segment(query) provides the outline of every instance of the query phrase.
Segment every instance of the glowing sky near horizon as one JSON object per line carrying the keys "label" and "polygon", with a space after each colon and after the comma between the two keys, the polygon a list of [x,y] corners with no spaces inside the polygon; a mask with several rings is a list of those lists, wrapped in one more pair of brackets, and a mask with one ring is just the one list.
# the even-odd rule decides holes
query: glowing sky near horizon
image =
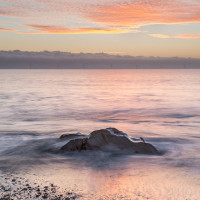
{"label": "glowing sky near horizon", "polygon": [[47,50],[52,51],[89,52],[101,52],[117,54],[127,54],[136,56],[140,55],[145,56],[159,56],[168,57],[172,56],[189,57],[200,57],[200,0],[97,0],[16,0],[0,0],[0,50],[12,50],[17,49],[27,51],[38,51]]}

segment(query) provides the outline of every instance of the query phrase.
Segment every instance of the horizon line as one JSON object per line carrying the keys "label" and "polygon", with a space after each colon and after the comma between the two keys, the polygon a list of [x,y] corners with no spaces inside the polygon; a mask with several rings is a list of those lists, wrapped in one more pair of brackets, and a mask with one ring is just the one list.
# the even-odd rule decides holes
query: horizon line
{"label": "horizon line", "polygon": [[25,50],[13,49],[15,50],[0,50],[0,53],[4,52],[8,53],[12,52],[16,52],[31,53],[57,53],[55,52],[73,54],[75,55],[86,54],[92,55],[99,54],[113,56],[127,57],[138,58],[156,58],[154,59],[158,58],[171,59],[171,58],[184,59],[195,59],[200,60],[200,57],[187,57],[173,56],[169,57],[165,56],[148,56],[138,55],[122,54],[115,52],[117,53],[105,52],[74,52],[67,51],[51,50],[43,50],[39,51]]}

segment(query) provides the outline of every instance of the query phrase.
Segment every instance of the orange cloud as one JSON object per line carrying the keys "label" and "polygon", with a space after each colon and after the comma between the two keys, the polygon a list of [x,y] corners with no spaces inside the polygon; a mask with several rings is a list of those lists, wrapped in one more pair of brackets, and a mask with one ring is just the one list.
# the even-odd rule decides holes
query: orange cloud
{"label": "orange cloud", "polygon": [[123,30],[112,29],[104,28],[83,28],[71,29],[67,27],[61,26],[53,26],[37,25],[33,25],[29,24],[28,26],[34,29],[34,30],[41,31],[46,33],[63,34],[72,34],[89,33],[119,33],[126,32]]}
{"label": "orange cloud", "polygon": [[171,38],[186,39],[195,39],[200,38],[200,34],[182,34],[173,36],[162,34],[149,34],[150,36],[160,38]]}
{"label": "orange cloud", "polygon": [[182,34],[177,37],[179,38],[184,38],[188,39],[192,38],[197,39],[195,38],[200,38],[200,34]]}
{"label": "orange cloud", "polygon": [[50,14],[52,19],[57,17],[55,13],[64,15],[66,17],[71,16],[84,17],[98,23],[105,23],[110,25],[131,26],[135,24],[146,23],[172,23],[195,22],[200,22],[200,0],[192,0],[188,1],[182,0],[167,0],[163,1],[159,0],[126,0],[116,1],[114,0],[109,2],[105,0],[81,1],[65,0],[67,1],[57,0],[28,0],[30,1],[22,0],[2,0],[2,2],[6,3],[6,6],[0,6],[0,15],[4,15],[22,17],[41,17],[45,15]]}
{"label": "orange cloud", "polygon": [[[24,19],[23,24],[43,24],[47,26],[37,25],[29,25],[35,30],[47,33],[115,33],[128,32],[128,28],[135,28],[146,24],[165,23],[179,23],[200,22],[200,1],[198,0],[144,0],[96,0],[88,1],[76,0],[78,1],[70,0],[26,0],[2,0],[0,3],[0,15],[11,17],[19,17]],[[102,29],[94,28],[100,26],[111,27],[113,28]],[[87,26],[93,28],[81,28],[80,25],[85,24]],[[77,27],[74,29],[66,28],[69,27]],[[159,36],[165,38],[168,36],[161,35]]]}
{"label": "orange cloud", "polygon": [[17,31],[13,29],[3,28],[0,27],[0,31],[4,31],[17,32]]}
{"label": "orange cloud", "polygon": [[32,28],[30,29],[33,29],[33,31],[20,31],[12,29],[5,28],[1,28],[0,26],[0,31],[4,31],[15,32],[21,34],[73,34],[90,33],[122,33],[127,32],[126,30],[102,28],[83,28],[71,29],[67,27],[61,26],[54,26],[36,25],[26,25]]}
{"label": "orange cloud", "polygon": [[171,36],[163,34],[149,34],[150,36],[160,38],[171,38]]}
{"label": "orange cloud", "polygon": [[128,3],[123,2],[119,4],[111,5],[100,5],[96,6],[89,12],[85,15],[94,21],[103,23],[119,25],[126,25],[128,26],[147,23],[172,23],[195,22],[200,22],[200,1],[195,0],[186,2],[187,1],[175,0],[167,0],[163,1],[157,0],[148,0],[150,1],[145,0],[141,1],[131,1]]}

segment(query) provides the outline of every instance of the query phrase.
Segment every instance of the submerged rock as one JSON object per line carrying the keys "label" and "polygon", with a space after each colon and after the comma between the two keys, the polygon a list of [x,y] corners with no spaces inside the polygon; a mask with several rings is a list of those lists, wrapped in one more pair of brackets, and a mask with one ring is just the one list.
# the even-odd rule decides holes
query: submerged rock
{"label": "submerged rock", "polygon": [[143,141],[136,142],[131,139],[127,134],[114,128],[106,128],[108,129],[103,129],[94,131],[88,136],[83,135],[82,139],[80,134],[75,137],[75,135],[73,135],[73,139],[70,139],[65,145],[61,147],[59,151],[62,152],[72,151],[91,150],[99,150],[111,152],[115,152],[131,154],[159,154],[158,150],[152,145]]}
{"label": "submerged rock", "polygon": [[84,135],[78,132],[78,133],[69,134],[65,134],[61,135],[59,139],[68,140],[68,139],[72,139],[80,137],[81,138],[85,136],[86,136],[88,135]]}
{"label": "submerged rock", "polygon": [[86,150],[88,149],[87,146],[87,142],[88,138],[79,138],[77,139],[72,139],[66,144],[62,147],[61,148],[61,152],[62,150],[69,151],[76,151],[79,150],[77,151]]}

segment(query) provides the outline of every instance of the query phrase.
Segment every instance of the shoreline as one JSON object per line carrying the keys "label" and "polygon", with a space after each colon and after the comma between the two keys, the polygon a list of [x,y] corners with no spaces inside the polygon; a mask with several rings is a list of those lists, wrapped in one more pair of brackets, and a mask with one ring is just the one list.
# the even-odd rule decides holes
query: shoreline
{"label": "shoreline", "polygon": [[17,173],[6,173],[0,172],[1,173],[0,178],[0,200],[6,200],[27,199],[39,199],[60,200],[73,200],[77,199],[82,195],[78,195],[72,191],[68,191],[67,188],[65,191],[61,191],[60,188],[52,183],[46,184],[39,183],[33,182]]}

